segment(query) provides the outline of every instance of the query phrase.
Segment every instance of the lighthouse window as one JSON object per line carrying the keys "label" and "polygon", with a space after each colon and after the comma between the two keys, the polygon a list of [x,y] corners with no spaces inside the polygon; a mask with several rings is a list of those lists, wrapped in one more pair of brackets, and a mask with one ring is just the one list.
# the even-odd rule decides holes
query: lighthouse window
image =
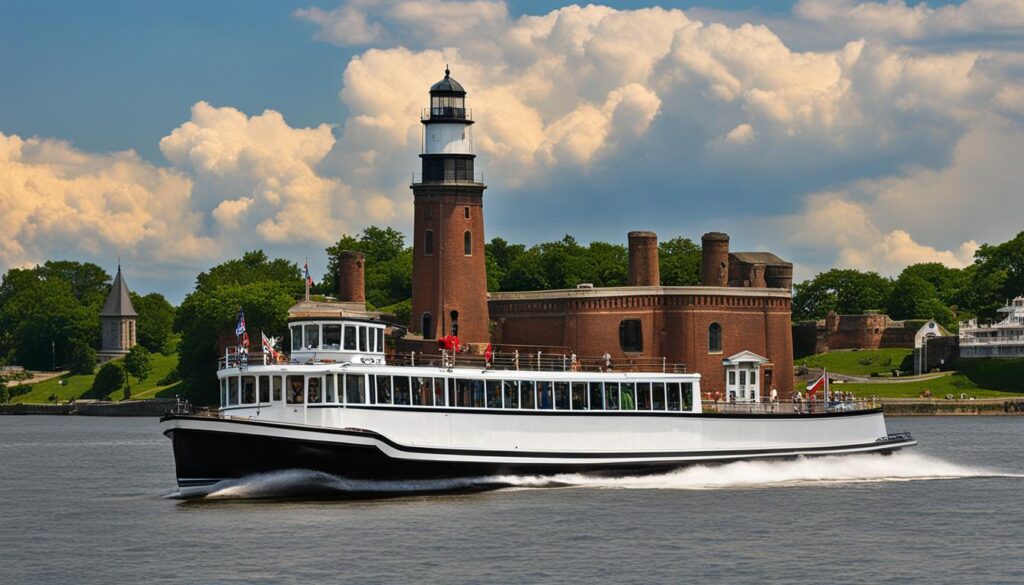
{"label": "lighthouse window", "polygon": [[637,410],[651,410],[651,383],[637,383]]}
{"label": "lighthouse window", "polygon": [[619,390],[618,383],[604,383],[605,403],[605,410],[619,410]]}
{"label": "lighthouse window", "polygon": [[356,351],[356,330],[355,326],[349,325],[345,325],[344,330],[344,344],[343,349],[347,351]]}
{"label": "lighthouse window", "polygon": [[294,351],[302,349],[302,329],[301,325],[291,326],[291,339],[292,337],[291,349]]}
{"label": "lighthouse window", "polygon": [[306,325],[303,327],[305,336],[304,341],[306,349],[319,349],[319,325]]}
{"label": "lighthouse window", "polygon": [[346,402],[349,404],[361,404],[365,403],[365,379],[363,375],[359,374],[347,374],[345,377],[345,382]]}
{"label": "lighthouse window", "polygon": [[466,219],[470,219],[470,207],[466,206],[464,208],[464,218]]}
{"label": "lighthouse window", "polygon": [[569,382],[554,382],[555,409],[568,410],[570,406],[569,386]]}
{"label": "lighthouse window", "polygon": [[536,404],[535,399],[534,383],[531,381],[520,381],[520,399],[521,408],[526,409],[534,409]]}
{"label": "lighthouse window", "polygon": [[467,230],[464,234],[464,253],[467,257],[472,255],[472,248],[471,233]]}
{"label": "lighthouse window", "polygon": [[502,408],[502,392],[501,381],[497,380],[488,380],[486,383],[486,406],[489,408]]}
{"label": "lighthouse window", "polygon": [[409,378],[405,376],[396,376],[393,378],[394,396],[394,404],[399,405],[410,405],[410,389]]}
{"label": "lighthouse window", "polygon": [[628,319],[620,322],[619,330],[620,344],[621,349],[625,352],[643,352],[642,326],[640,319]]}
{"label": "lighthouse window", "polygon": [[572,382],[572,409],[577,410],[585,410],[588,408],[587,401],[587,395],[586,384],[582,382]]}
{"label": "lighthouse window", "polygon": [[589,403],[592,410],[603,410],[604,406],[603,392],[602,383],[598,382],[590,382],[589,387],[590,399]]}
{"label": "lighthouse window", "polygon": [[652,405],[654,410],[666,410],[665,393],[665,383],[653,383],[652,394]]}
{"label": "lighthouse window", "polygon": [[712,323],[708,329],[708,352],[722,352],[722,335],[721,326],[717,323]]}
{"label": "lighthouse window", "polygon": [[433,254],[433,235],[434,235],[432,230],[426,230],[424,236],[424,255],[428,255],[428,256]]}
{"label": "lighthouse window", "polygon": [[323,327],[323,348],[337,350],[341,348],[341,325],[335,324],[325,324]]}
{"label": "lighthouse window", "polygon": [[507,380],[502,382],[503,390],[503,408],[518,408],[518,391],[516,382]]}

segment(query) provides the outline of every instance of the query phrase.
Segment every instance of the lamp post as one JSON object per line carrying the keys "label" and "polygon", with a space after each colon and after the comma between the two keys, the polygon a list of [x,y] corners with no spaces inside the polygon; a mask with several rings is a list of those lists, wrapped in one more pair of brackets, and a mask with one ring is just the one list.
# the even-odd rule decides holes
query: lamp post
{"label": "lamp post", "polygon": [[51,371],[56,371],[55,362],[55,340],[51,340],[51,353],[52,361],[51,366]]}

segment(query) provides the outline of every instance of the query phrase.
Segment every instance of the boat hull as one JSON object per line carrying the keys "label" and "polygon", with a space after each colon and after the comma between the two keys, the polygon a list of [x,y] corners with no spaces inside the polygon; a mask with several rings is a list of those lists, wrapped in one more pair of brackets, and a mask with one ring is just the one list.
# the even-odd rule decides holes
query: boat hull
{"label": "boat hull", "polygon": [[660,472],[695,464],[878,452],[887,453],[916,444],[908,435],[891,436],[874,441],[832,445],[795,445],[762,449],[752,449],[625,452],[532,452],[430,448],[399,444],[369,430],[316,428],[268,422],[192,416],[172,415],[161,420],[166,435],[172,440],[179,488],[183,492],[250,475],[290,469],[312,470],[354,480],[423,480],[484,477],[507,475],[548,475],[575,473],[619,476]]}

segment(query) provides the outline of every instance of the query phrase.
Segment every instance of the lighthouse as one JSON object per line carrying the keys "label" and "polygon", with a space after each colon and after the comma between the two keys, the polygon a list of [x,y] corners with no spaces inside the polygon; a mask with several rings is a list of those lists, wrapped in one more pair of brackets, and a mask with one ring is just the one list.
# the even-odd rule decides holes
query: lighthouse
{"label": "lighthouse", "polygon": [[455,332],[464,343],[487,343],[489,336],[489,318],[487,300],[482,198],[486,185],[477,179],[474,169],[473,126],[472,111],[466,107],[466,91],[450,74],[446,67],[444,78],[429,89],[430,105],[421,112],[422,131],[420,180],[411,185],[414,198],[413,282],[411,331],[421,333],[425,339],[435,339]]}

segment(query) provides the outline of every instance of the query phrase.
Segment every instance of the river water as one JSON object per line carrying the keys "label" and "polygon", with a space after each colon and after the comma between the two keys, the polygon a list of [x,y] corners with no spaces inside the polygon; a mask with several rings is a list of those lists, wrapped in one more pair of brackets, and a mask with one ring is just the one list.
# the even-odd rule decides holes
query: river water
{"label": "river water", "polygon": [[156,419],[0,416],[0,583],[289,583],[330,582],[373,583],[583,583],[606,582],[657,583],[1024,583],[1024,417],[949,417],[889,419],[889,430],[911,430],[921,446],[896,455],[732,464],[640,478],[608,479],[562,476],[553,483],[531,478],[502,478],[516,487],[482,492],[356,500],[343,498],[350,485],[335,478],[288,472],[249,479],[196,500],[175,499],[171,444],[158,432]]}

